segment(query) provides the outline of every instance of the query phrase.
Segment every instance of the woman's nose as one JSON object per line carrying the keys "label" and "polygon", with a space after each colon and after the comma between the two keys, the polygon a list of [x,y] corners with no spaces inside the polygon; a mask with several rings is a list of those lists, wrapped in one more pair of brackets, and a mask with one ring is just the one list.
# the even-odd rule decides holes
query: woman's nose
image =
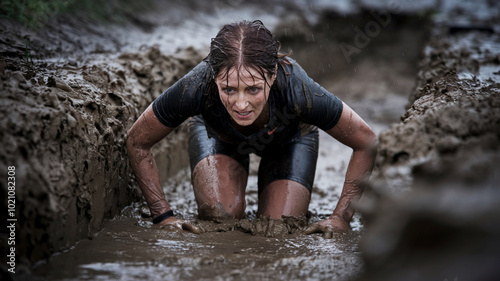
{"label": "woman's nose", "polygon": [[236,102],[236,105],[237,109],[243,110],[244,109],[248,106],[248,100],[247,100],[242,96],[245,96],[240,94]]}

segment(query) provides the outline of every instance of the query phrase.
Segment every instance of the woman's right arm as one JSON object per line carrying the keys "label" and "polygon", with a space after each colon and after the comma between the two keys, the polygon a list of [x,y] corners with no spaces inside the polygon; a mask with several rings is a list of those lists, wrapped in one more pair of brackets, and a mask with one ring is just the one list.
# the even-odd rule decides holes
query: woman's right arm
{"label": "woman's right arm", "polygon": [[[128,155],[139,186],[143,194],[150,209],[151,213],[153,219],[166,212],[172,209],[165,198],[160,181],[159,173],[153,156],[151,152],[151,147],[162,139],[175,129],[164,125],[156,118],[151,104],[129,130],[126,143]],[[178,228],[196,232],[196,227],[174,217],[169,217],[158,224],[167,225],[173,225]]]}

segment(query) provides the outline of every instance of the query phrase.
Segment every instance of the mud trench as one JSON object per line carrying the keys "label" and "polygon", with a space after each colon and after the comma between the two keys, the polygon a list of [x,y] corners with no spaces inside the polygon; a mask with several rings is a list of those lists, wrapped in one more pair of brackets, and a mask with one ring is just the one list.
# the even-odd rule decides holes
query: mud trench
{"label": "mud trench", "polygon": [[[16,109],[2,122],[3,155],[1,166],[16,164],[25,192],[19,192],[22,208],[19,231],[20,256],[17,275],[8,275],[15,280],[436,280],[454,279],[438,270],[457,260],[449,272],[459,274],[470,248],[462,256],[458,244],[447,243],[448,232],[459,231],[459,237],[488,241],[495,250],[498,227],[490,224],[498,217],[497,193],[491,186],[498,178],[499,122],[498,81],[487,78],[497,76],[500,54],[498,34],[471,33],[448,38],[450,19],[463,19],[465,8],[454,9],[455,2],[430,1],[420,5],[401,0],[401,9],[395,10],[383,1],[343,1],[330,5],[298,1],[282,2],[270,8],[262,0],[250,5],[235,1],[202,2],[193,0],[166,4],[157,0],[158,9],[132,18],[139,27],[87,26],[77,20],[51,25],[51,31],[62,30],[60,36],[80,32],[85,34],[51,46],[42,35],[32,38],[39,61],[29,65],[4,47],[16,46],[23,52],[24,39],[1,41],[3,83],[2,112],[29,104],[28,115]],[[301,232],[309,224],[325,219],[331,214],[340,195],[351,150],[321,131],[319,155],[308,219],[286,218],[275,220],[257,218],[257,173],[259,158],[252,154],[246,196],[246,217],[241,220],[205,221],[197,219],[197,207],[191,186],[185,126],[179,128],[154,148],[165,194],[177,217],[195,222],[205,231],[201,235],[154,226],[147,207],[133,179],[124,148],[125,132],[151,101],[201,60],[207,54],[207,46],[221,24],[243,18],[260,18],[280,40],[284,52],[289,51],[314,80],[340,98],[360,115],[378,135],[381,143],[375,172],[351,225],[353,231],[324,237],[320,234],[305,235]],[[439,204],[452,209],[448,197],[466,205],[483,205],[469,216],[452,212],[431,221],[426,212],[443,212]],[[390,192],[411,189],[412,184],[442,188],[442,198],[425,189],[397,197]],[[453,120],[463,113],[437,106],[467,105],[467,127]],[[483,193],[446,193],[447,188],[469,184]],[[499,257],[487,251],[471,265],[492,265]],[[432,118],[444,112],[448,119],[440,124]],[[436,252],[441,263],[426,263]],[[464,225],[478,226],[479,231],[463,230]],[[483,185],[471,172],[488,180]],[[489,51],[485,51],[481,42],[489,42]],[[488,214],[492,221],[476,219]],[[465,163],[457,168],[454,163],[458,159]],[[436,236],[438,243],[425,244]],[[415,238],[425,229],[423,240]],[[460,201],[461,194],[473,201]],[[74,163],[67,158],[86,159]],[[440,245],[450,246],[440,252]],[[13,160],[17,152],[21,160]],[[439,16],[448,18],[440,23]]]}
{"label": "mud trench", "polygon": [[[308,222],[291,218],[275,221],[256,218],[257,204],[257,179],[256,174],[259,159],[253,155],[246,197],[246,220],[211,222],[197,220],[197,208],[192,191],[189,168],[184,168],[165,182],[164,191],[172,207],[181,218],[196,221],[206,232],[199,235],[160,228],[151,224],[147,207],[143,202],[137,202],[123,209],[121,215],[105,222],[102,229],[89,240],[82,240],[69,250],[52,256],[48,261],[39,263],[34,270],[36,276],[48,280],[229,280],[345,280],[355,277],[363,268],[358,245],[364,226],[358,214],[351,223],[353,232],[335,234],[329,240],[317,234],[307,236],[300,233],[306,225],[326,218],[330,215],[339,197],[351,150],[321,131],[320,142],[320,155],[317,166],[314,188],[309,209],[312,215]],[[350,62],[338,50],[338,39],[330,40],[332,32],[353,24],[363,24],[363,16],[354,16],[339,20],[337,14],[323,14],[316,26],[311,26],[307,32],[317,37],[313,40],[280,34],[284,50],[292,49],[294,58],[322,85],[340,97],[364,118],[377,133],[387,128],[403,114],[407,96],[413,86],[416,73],[416,60],[426,30],[415,28],[418,18],[410,16],[406,19],[409,23],[398,25],[396,29],[384,31],[370,42],[370,46]],[[396,43],[389,45],[383,44],[389,37]],[[352,40],[352,33],[343,34],[346,40]],[[187,157],[185,151],[174,158]],[[163,168],[160,160],[160,173]]]}

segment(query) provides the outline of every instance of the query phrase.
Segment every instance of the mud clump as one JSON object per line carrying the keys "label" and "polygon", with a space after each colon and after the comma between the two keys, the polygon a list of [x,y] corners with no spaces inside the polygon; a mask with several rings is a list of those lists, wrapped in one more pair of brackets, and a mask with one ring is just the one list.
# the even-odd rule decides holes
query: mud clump
{"label": "mud clump", "polygon": [[[412,168],[420,166],[427,166],[429,162],[454,155],[464,150],[469,150],[473,147],[479,147],[486,152],[490,151],[494,154],[499,149],[500,127],[500,84],[483,84],[479,81],[459,80],[456,74],[449,74],[436,81],[425,86],[421,91],[422,96],[415,101],[402,118],[402,123],[395,125],[389,130],[383,132],[380,136],[379,154],[377,160],[378,172],[376,176],[393,183],[388,185],[401,189],[411,186],[411,178]],[[489,164],[485,163],[479,167],[474,167],[474,173],[489,171]],[[473,156],[472,159],[480,156]]]}
{"label": "mud clump", "polygon": [[[154,98],[200,61],[201,56],[191,48],[173,55],[162,55],[157,47],[152,46],[135,53],[123,53],[117,57],[95,55],[77,63],[72,61],[52,62],[48,60],[39,60],[28,62],[15,56],[0,56],[0,170],[7,171],[8,166],[15,166],[16,188],[16,252],[19,263],[29,264],[46,257],[52,253],[70,248],[81,238],[91,238],[100,229],[104,219],[113,217],[120,209],[141,197],[134,183],[124,144],[127,130]],[[165,177],[174,173],[179,166],[184,166],[184,162],[172,162],[168,159],[185,158],[178,155],[185,145],[182,141],[184,132],[182,128],[175,131],[172,136],[155,147],[154,153],[162,151],[165,157],[157,159]],[[7,187],[4,180],[1,184],[2,194],[7,194]],[[2,49],[8,49],[9,42],[2,42]],[[2,245],[7,245],[6,237],[2,236]],[[2,200],[1,205],[6,209],[7,200]]]}
{"label": "mud clump", "polygon": [[[462,51],[452,51],[448,52],[442,46],[455,46],[460,43],[451,44],[437,44],[435,39],[426,48],[425,56],[421,63],[423,71],[419,72],[416,88],[411,95],[409,100],[411,104],[401,119],[401,124],[393,125],[390,130],[381,133],[376,176],[391,181],[410,173],[412,168],[443,157],[453,155],[469,147],[480,147],[485,150],[497,151],[500,135],[500,84],[491,78],[481,79],[470,73],[478,73],[479,66],[462,62]],[[439,56],[441,63],[436,62],[434,47],[438,46],[439,53],[446,53],[447,55]],[[482,34],[476,34],[477,45],[484,38]],[[490,59],[484,58],[481,65],[492,63]],[[398,181],[398,188],[405,188]],[[480,56],[470,54],[471,58]],[[412,182],[405,182],[407,187]],[[459,58],[454,59],[453,53]],[[451,39],[441,39],[447,42]]]}
{"label": "mud clump", "polygon": [[307,225],[307,218],[303,217],[284,216],[283,219],[272,219],[264,217],[250,220],[246,219],[239,220],[229,219],[217,221],[208,221],[210,220],[197,221],[196,224],[205,232],[218,232],[239,231],[253,235],[268,237],[282,238],[292,234],[297,234],[302,232]]}

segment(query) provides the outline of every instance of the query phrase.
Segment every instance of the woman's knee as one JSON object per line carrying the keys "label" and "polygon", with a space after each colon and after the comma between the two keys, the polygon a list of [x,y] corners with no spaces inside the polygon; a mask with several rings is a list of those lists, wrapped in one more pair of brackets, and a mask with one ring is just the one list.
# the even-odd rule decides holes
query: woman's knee
{"label": "woman's knee", "polygon": [[205,158],[198,163],[193,171],[192,179],[195,196],[198,207],[198,211],[200,219],[220,219],[239,218],[243,217],[245,209],[245,191],[248,174],[245,168],[237,161],[226,155],[212,155]]}
{"label": "woman's knee", "polygon": [[192,170],[192,182],[195,187],[199,186],[204,187],[204,185],[209,185],[213,186],[215,184],[222,186],[233,185],[238,188],[245,187],[247,182],[248,174],[247,168],[244,167],[241,163],[229,156],[221,154],[214,155],[210,155],[202,159],[196,164]]}
{"label": "woman's knee", "polygon": [[227,206],[221,202],[204,202],[198,205],[198,214],[200,219],[207,220],[213,220],[236,219],[241,219],[244,214],[245,206],[244,202],[238,202],[226,204]]}
{"label": "woman's knee", "polygon": [[259,197],[258,215],[275,219],[279,219],[283,216],[294,216],[299,217],[307,215],[310,198],[310,191],[303,185],[297,182],[290,180],[278,180],[272,182],[264,188]]}

